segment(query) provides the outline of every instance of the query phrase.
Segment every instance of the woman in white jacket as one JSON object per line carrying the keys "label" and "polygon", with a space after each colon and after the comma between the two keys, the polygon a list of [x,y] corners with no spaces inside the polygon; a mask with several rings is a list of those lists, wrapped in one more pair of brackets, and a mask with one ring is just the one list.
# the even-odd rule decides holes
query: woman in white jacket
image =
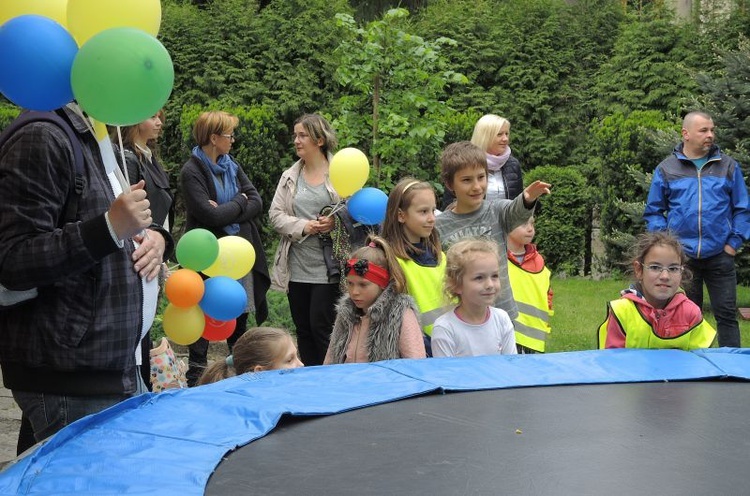
{"label": "woman in white jacket", "polygon": [[305,114],[295,121],[292,137],[299,160],[281,175],[269,212],[271,223],[281,238],[273,263],[272,289],[287,292],[291,314],[296,330],[300,358],[306,366],[323,364],[335,316],[335,306],[340,294],[338,275],[329,278],[319,234],[329,233],[334,228],[334,218],[319,215],[323,208],[340,200],[328,177],[329,164],[338,143],[334,131],[324,118],[316,114]]}

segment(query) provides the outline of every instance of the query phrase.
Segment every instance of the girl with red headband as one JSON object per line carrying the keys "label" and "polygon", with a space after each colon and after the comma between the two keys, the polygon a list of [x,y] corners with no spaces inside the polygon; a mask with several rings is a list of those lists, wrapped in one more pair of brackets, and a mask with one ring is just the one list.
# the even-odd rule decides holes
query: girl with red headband
{"label": "girl with red headband", "polygon": [[382,237],[371,236],[367,245],[355,251],[345,265],[347,294],[340,299],[337,308],[337,314],[324,364],[357,363],[403,358],[425,358],[426,354],[416,305],[412,297],[405,293],[405,278],[391,247]]}

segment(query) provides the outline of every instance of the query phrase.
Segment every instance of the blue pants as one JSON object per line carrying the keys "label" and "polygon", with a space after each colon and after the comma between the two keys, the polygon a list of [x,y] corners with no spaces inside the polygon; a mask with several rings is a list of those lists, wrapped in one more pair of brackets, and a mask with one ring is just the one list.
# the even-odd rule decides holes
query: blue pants
{"label": "blue pants", "polygon": [[705,259],[688,259],[687,267],[693,272],[693,280],[685,284],[686,295],[701,308],[703,303],[703,283],[707,288],[712,310],[717,323],[718,343],[720,347],[740,347],[740,333],[737,318],[736,290],[737,282],[735,261],[733,257],[723,251],[719,254]]}
{"label": "blue pants", "polygon": [[[126,399],[133,395],[70,396],[20,391],[12,390],[14,399],[22,411],[22,422],[30,423],[36,443],[42,441],[73,422],[91,414],[97,413]],[[139,374],[137,380],[137,390],[135,395],[147,392],[146,386]],[[22,436],[24,433],[24,428],[22,424]]]}

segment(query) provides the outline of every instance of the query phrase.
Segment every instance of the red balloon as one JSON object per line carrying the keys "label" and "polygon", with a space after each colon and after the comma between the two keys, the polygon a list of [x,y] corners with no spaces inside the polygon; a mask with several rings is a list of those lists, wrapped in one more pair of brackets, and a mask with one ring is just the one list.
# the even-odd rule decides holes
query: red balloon
{"label": "red balloon", "polygon": [[205,323],[203,337],[209,341],[223,341],[232,335],[236,326],[236,318],[229,321],[220,321],[212,318],[205,314]]}

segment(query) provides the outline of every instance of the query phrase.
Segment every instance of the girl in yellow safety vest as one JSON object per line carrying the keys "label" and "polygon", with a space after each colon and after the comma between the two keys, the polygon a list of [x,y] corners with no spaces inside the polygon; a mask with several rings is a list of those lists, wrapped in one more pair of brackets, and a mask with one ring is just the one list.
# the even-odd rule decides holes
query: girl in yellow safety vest
{"label": "girl in yellow safety vest", "polygon": [[450,307],[444,300],[442,289],[445,272],[445,259],[435,225],[436,196],[433,187],[429,183],[408,177],[399,181],[389,195],[381,235],[392,247],[406,279],[406,290],[415,300],[420,312],[420,322],[424,335],[424,340],[427,356],[431,356],[430,338],[434,321]]}
{"label": "girl in yellow safety vest", "polygon": [[715,338],[716,332],[704,319],[700,308],[687,297],[681,287],[683,280],[689,280],[691,274],[685,271],[686,258],[679,240],[667,232],[650,232],[639,235],[632,249],[631,263],[636,282],[621,292],[621,298],[609,302],[607,318],[598,331],[599,348],[674,348],[686,350],[709,347]]}

